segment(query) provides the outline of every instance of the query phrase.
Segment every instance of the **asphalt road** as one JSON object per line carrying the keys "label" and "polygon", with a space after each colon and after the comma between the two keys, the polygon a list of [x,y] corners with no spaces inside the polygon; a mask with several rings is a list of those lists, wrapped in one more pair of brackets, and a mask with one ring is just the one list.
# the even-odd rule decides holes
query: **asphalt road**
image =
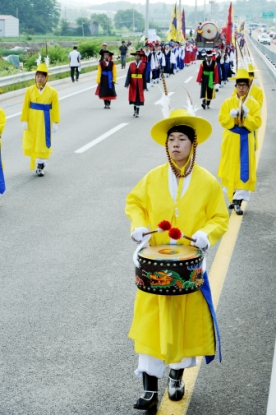
{"label": "asphalt road", "polygon": [[[0,200],[1,235],[0,244],[0,344],[0,415],[135,415],[133,404],[142,390],[141,383],[133,374],[137,362],[132,343],[127,337],[132,317],[133,303],[136,291],[132,255],[135,248],[129,237],[129,222],[124,214],[125,196],[148,170],[166,161],[164,149],[151,140],[149,132],[152,125],[163,117],[159,106],[154,105],[161,93],[157,85],[146,92],[146,102],[139,119],[133,118],[124,83],[126,71],[118,69],[117,97],[110,110],[104,110],[102,103],[95,95],[95,74],[81,75],[79,83],[72,84],[70,79],[55,84],[61,100],[61,124],[53,139],[53,153],[43,178],[38,178],[29,168],[29,159],[23,157],[21,148],[22,128],[19,119],[23,98],[23,92],[3,96],[1,105],[9,116],[3,138],[3,153],[7,190]],[[262,59],[254,55],[263,80],[267,103],[267,129],[258,171],[258,187],[247,207],[217,310],[223,342],[223,363],[214,362],[208,366],[202,364],[188,411],[188,415],[264,415],[266,410],[276,330],[275,279],[276,196],[275,191],[275,85]],[[198,114],[207,118],[213,124],[213,135],[198,150],[197,162],[216,175],[219,161],[222,128],[216,122],[221,102],[232,94],[233,83],[229,81],[220,91],[207,112],[200,108]],[[199,86],[195,83],[198,63],[169,78],[167,83],[173,109],[183,108],[187,100],[185,87],[200,107]],[[82,153],[75,152],[98,137],[103,140]],[[160,383],[160,399],[166,388],[166,376]],[[208,268],[212,263],[216,248],[208,254]],[[119,126],[119,130],[103,139],[103,134]],[[173,415],[173,409],[166,415]]]}

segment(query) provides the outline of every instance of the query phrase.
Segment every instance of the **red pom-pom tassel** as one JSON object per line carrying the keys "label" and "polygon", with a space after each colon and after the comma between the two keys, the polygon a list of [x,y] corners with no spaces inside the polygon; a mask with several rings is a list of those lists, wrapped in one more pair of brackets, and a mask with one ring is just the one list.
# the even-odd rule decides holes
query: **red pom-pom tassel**
{"label": "red pom-pom tassel", "polygon": [[165,221],[161,221],[158,225],[158,228],[162,229],[163,231],[167,231],[171,229],[171,225],[169,221],[163,220]]}
{"label": "red pom-pom tassel", "polygon": [[182,236],[182,232],[177,228],[172,228],[170,229],[168,234],[171,239],[177,240],[181,238]]}

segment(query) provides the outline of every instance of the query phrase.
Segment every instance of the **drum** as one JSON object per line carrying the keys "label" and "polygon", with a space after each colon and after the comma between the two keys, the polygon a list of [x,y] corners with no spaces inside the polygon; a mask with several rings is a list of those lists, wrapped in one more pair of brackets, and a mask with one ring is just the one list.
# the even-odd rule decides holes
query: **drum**
{"label": "drum", "polygon": [[151,294],[166,295],[180,295],[192,293],[200,289],[204,281],[203,276],[202,264],[204,257],[202,251],[197,248],[192,246],[176,245],[162,245],[160,246],[150,246],[142,248],[138,254],[138,260],[141,266],[140,268],[136,268],[136,275],[135,282],[138,288],[143,291]]}
{"label": "drum", "polygon": [[212,22],[205,22],[202,26],[202,35],[205,40],[210,41],[218,37],[218,27]]}

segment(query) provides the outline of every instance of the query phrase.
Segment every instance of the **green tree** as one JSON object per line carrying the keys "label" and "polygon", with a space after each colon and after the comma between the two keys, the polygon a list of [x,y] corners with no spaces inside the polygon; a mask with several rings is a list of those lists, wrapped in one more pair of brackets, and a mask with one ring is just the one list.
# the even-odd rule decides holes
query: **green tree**
{"label": "green tree", "polygon": [[126,28],[142,31],[144,30],[144,18],[142,14],[133,9],[128,9],[126,10],[119,10],[116,14],[114,18],[114,23],[116,28],[119,29],[123,27],[128,27]]}
{"label": "green tree", "polygon": [[91,23],[96,22],[101,26],[105,34],[107,35],[111,34],[112,28],[112,20],[105,14],[101,14],[93,13],[90,18],[91,22]]}
{"label": "green tree", "polygon": [[68,35],[69,33],[68,29],[70,24],[66,19],[61,19],[60,21],[60,25],[61,35],[64,36]]}
{"label": "green tree", "polygon": [[20,32],[25,31],[31,33],[43,33],[52,32],[56,27],[58,23],[59,19],[60,11],[60,7],[58,1],[56,0],[0,0],[0,6],[1,14],[7,15],[11,15],[19,18],[20,26]]}

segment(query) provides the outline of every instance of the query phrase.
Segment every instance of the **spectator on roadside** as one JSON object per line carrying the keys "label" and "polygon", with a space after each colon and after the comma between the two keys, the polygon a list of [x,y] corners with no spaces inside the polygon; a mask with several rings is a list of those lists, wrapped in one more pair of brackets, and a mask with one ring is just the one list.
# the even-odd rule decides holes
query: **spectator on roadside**
{"label": "spectator on roadside", "polygon": [[125,46],[129,47],[133,44],[131,42],[128,38],[127,45]]}
{"label": "spectator on roadside", "polygon": [[[74,50],[70,52],[68,56],[69,62],[69,66],[71,69],[71,76],[72,82],[75,82],[75,79],[78,83],[79,76],[80,60],[81,56],[79,52],[78,51],[78,47],[74,45],[73,49]],[[75,77],[75,70],[76,72],[76,80]]]}
{"label": "spectator on roadside", "polygon": [[101,62],[103,59],[103,55],[107,49],[107,43],[103,43],[102,46],[101,50],[99,52],[100,57],[99,61]]}
{"label": "spectator on roadside", "polygon": [[126,65],[126,57],[128,49],[128,48],[125,43],[125,41],[122,41],[122,44],[119,48],[121,60],[121,68],[124,69],[125,69]]}

